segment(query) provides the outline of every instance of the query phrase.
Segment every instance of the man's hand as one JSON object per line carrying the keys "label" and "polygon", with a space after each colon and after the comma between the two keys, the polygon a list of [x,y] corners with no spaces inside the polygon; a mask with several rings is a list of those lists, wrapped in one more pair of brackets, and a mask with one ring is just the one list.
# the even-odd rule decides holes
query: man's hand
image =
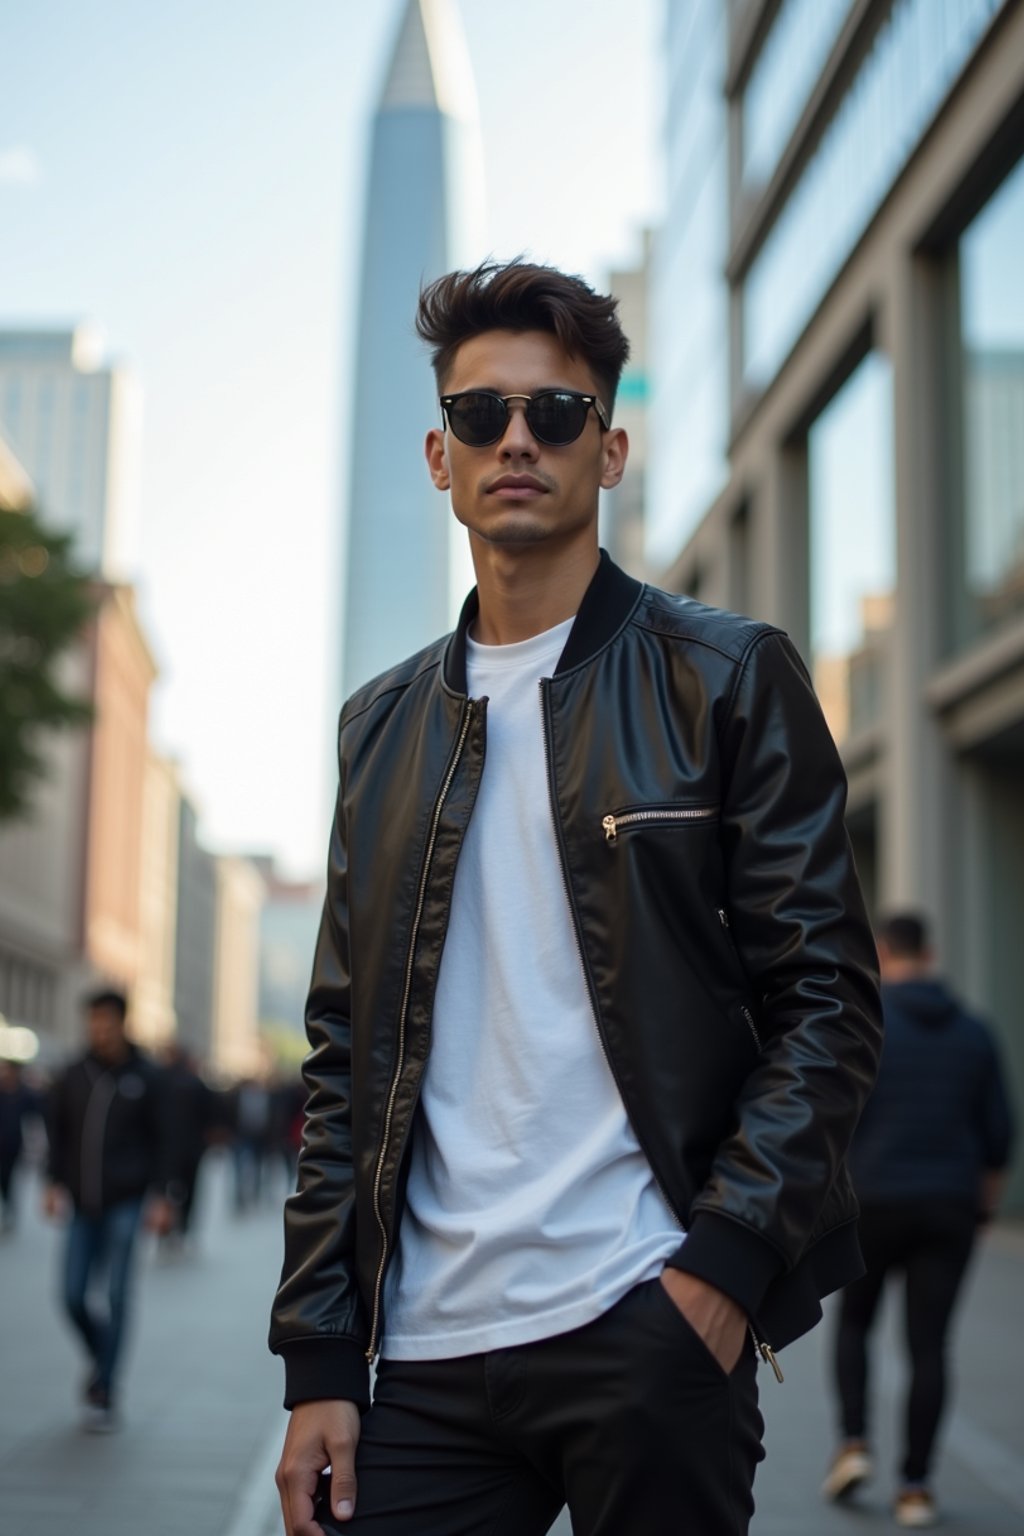
{"label": "man's hand", "polygon": [[661,1283],[674,1303],[701,1339],[726,1374],[730,1374],[738,1362],[742,1353],[747,1325],[746,1315],[736,1302],[713,1286],[695,1276],[666,1266],[660,1277]]}
{"label": "man's hand", "polygon": [[354,1463],[361,1423],[359,1409],[353,1402],[342,1400],[315,1400],[298,1404],[292,1412],[281,1458],[275,1477],[281,1502],[287,1536],[323,1536],[322,1528],[313,1518],[314,1500],[321,1472],[330,1464],[331,1470],[330,1502],[332,1515],[342,1522],[350,1520],[355,1510],[356,1490]]}
{"label": "man's hand", "polygon": [[68,1198],[63,1186],[51,1183],[46,1185],[43,1194],[43,1213],[50,1220],[61,1220],[66,1217],[68,1209]]}
{"label": "man's hand", "polygon": [[144,1225],[146,1230],[159,1236],[167,1235],[175,1228],[177,1218],[175,1205],[166,1196],[153,1196],[147,1204],[144,1215]]}

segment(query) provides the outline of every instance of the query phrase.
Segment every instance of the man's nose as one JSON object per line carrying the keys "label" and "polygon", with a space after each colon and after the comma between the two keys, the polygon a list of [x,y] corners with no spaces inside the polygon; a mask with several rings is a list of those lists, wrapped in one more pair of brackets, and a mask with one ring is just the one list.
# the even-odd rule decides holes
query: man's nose
{"label": "man's nose", "polygon": [[528,425],[525,412],[527,402],[520,400],[513,400],[508,402],[509,419],[499,445],[501,453],[510,457],[536,457],[539,451],[539,446]]}

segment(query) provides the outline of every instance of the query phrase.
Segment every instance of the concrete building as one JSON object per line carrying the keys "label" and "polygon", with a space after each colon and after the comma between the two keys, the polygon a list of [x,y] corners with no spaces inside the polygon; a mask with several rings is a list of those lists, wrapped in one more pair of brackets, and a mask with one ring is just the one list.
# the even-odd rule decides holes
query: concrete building
{"label": "concrete building", "polygon": [[473,82],[454,0],[402,0],[395,40],[373,124],[367,187],[352,422],[344,429],[340,462],[349,467],[341,683],[344,696],[382,670],[422,647],[449,627],[450,509],[427,476],[421,447],[426,430],[440,419],[433,377],[413,327],[421,284],[470,259],[478,252],[471,233],[481,214],[480,156]]}
{"label": "concrete building", "polygon": [[273,858],[252,855],[251,861],[260,871],[264,881],[264,899],[260,914],[259,1004],[258,1013],[261,1026],[286,1029],[303,1039],[305,1006],[325,892],[324,881],[293,881],[284,879],[276,870]]}
{"label": "concrete building", "polygon": [[215,861],[216,894],[213,990],[213,1035],[211,1063],[215,1070],[232,1077],[260,1072],[265,1062],[259,1034],[259,922],[264,890],[261,874],[249,860],[234,856],[218,856]]}
{"label": "concrete building", "polygon": [[133,997],[134,1036],[139,1043],[154,1049],[166,1044],[177,1035],[175,992],[179,882],[179,841],[181,814],[181,791],[177,765],[148,748],[144,778],[140,884],[140,966]]}
{"label": "concrete building", "polygon": [[63,660],[60,679],[66,690],[90,700],[95,714],[90,728],[52,732],[46,744],[47,774],[38,784],[29,815],[0,829],[0,1011],[12,1022],[35,1030],[44,1057],[55,1057],[79,1041],[78,1004],[84,989],[100,981],[117,982],[132,992],[139,979],[143,953],[140,896],[148,704],[155,668],[136,616],[130,588],[100,583],[96,614],[82,640]]}
{"label": "concrete building", "polygon": [[642,260],[636,267],[611,272],[607,288],[618,300],[620,322],[630,342],[630,356],[619,383],[614,412],[614,424],[626,430],[629,444],[628,473],[616,488],[601,493],[599,531],[601,543],[617,563],[642,579],[646,571],[645,532],[645,510],[648,454],[649,363],[648,318],[652,244],[651,233],[644,232]]}
{"label": "concrete building", "polygon": [[179,799],[177,908],[175,922],[174,1000],[178,1040],[201,1062],[210,1062],[214,1054],[214,988],[216,949],[217,882],[215,857],[199,841],[196,809],[188,797],[182,793]]}
{"label": "concrete building", "polygon": [[83,919],[83,946],[87,960],[100,976],[117,981],[132,992],[140,976],[142,963],[141,887],[145,790],[148,756],[148,704],[157,670],[135,612],[133,591],[130,587],[106,585],[91,634],[92,700],[95,713],[91,730]]}
{"label": "concrete building", "polygon": [[[1024,3],[1013,0],[700,0],[666,8],[668,215],[656,253],[652,319],[654,382],[649,548],[676,589],[783,624],[801,647],[827,708],[850,778],[849,824],[871,908],[913,904],[933,915],[942,963],[964,995],[998,1023],[1019,1096],[1024,1096],[1024,947],[1024,400],[1020,379],[1024,342]],[[1024,1174],[1011,1193],[1024,1204]]]}
{"label": "concrete building", "polygon": [[138,499],[141,403],[136,380],[126,366],[103,365],[98,335],[86,326],[68,330],[0,330],[0,430],[34,482],[41,516],[55,529],[74,534],[76,556],[83,569],[113,581],[124,581],[133,575],[137,556]]}

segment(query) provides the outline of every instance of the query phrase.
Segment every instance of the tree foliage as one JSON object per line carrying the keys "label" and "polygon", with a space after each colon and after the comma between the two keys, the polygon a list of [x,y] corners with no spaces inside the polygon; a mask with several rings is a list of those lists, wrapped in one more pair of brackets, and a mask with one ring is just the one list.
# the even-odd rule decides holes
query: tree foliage
{"label": "tree foliage", "polygon": [[60,659],[78,637],[96,605],[92,583],[72,563],[70,537],[45,528],[34,511],[12,511],[0,508],[0,822],[26,814],[35,783],[46,774],[45,737],[50,730],[85,724],[92,716],[88,701],[69,695],[60,685],[58,673]]}

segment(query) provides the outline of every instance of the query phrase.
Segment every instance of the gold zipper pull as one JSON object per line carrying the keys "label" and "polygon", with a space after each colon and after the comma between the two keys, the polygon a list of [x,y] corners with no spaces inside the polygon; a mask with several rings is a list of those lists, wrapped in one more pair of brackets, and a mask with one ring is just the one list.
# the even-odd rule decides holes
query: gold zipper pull
{"label": "gold zipper pull", "polygon": [[617,821],[614,815],[610,814],[603,817],[602,824],[607,842],[615,842],[617,834]]}
{"label": "gold zipper pull", "polygon": [[758,1347],[763,1359],[772,1369],[778,1383],[782,1384],[784,1381],[784,1377],[773,1350],[770,1345],[763,1341],[759,1341]]}

